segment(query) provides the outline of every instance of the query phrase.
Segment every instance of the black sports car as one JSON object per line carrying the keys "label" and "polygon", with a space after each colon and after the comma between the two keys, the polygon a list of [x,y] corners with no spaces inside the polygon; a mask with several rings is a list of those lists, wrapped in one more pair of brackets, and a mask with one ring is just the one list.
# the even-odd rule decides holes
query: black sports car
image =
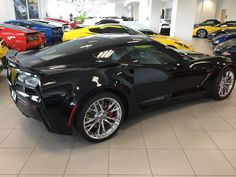
{"label": "black sports car", "polygon": [[236,32],[236,29],[227,29],[223,30],[218,30],[214,32],[209,35],[208,34],[208,39],[211,40],[212,40],[217,37],[230,33]]}
{"label": "black sports car", "polygon": [[181,53],[143,36],[127,35],[97,35],[63,43],[37,52],[14,53],[10,52],[7,56],[9,62],[8,77],[11,95],[15,103],[21,112],[28,117],[35,118],[42,121],[49,131],[61,134],[72,134],[72,127],[74,127],[88,140],[96,142],[103,141],[111,137],[118,129],[130,110],[136,105],[140,108],[144,108],[159,103],[180,100],[187,97],[207,93],[213,98],[219,100],[224,99],[229,96],[234,87],[235,79],[235,68],[230,59],[223,57],[213,57],[198,53]]}

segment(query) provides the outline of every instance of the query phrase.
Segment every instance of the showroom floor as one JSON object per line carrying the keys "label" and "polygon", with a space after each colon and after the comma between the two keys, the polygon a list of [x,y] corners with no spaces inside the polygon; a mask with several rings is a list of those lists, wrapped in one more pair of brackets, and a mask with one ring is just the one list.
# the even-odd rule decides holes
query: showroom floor
{"label": "showroom floor", "polygon": [[[16,108],[10,98],[5,73],[0,75],[0,177],[14,177],[18,176],[23,177],[103,177],[140,177],[163,176],[232,176],[236,174],[236,89],[227,100],[221,101],[214,101],[207,98],[201,98],[174,105],[167,106],[166,108],[154,109],[147,111],[141,115],[132,117],[127,121],[119,132],[109,141],[98,144],[94,144],[86,142],[79,136],[63,136],[52,134],[47,132],[40,122],[25,118]],[[194,39],[193,43],[195,48],[200,51],[211,53],[211,48],[205,40],[198,39]]]}

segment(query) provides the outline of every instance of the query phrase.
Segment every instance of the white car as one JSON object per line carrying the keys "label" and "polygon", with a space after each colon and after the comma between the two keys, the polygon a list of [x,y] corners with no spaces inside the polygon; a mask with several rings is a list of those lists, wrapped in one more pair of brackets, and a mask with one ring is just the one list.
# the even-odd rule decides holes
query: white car
{"label": "white car", "polygon": [[70,31],[71,29],[71,27],[65,23],[55,21],[42,19],[30,19],[30,21],[34,21],[44,23],[58,27],[63,27],[61,28],[65,31]]}

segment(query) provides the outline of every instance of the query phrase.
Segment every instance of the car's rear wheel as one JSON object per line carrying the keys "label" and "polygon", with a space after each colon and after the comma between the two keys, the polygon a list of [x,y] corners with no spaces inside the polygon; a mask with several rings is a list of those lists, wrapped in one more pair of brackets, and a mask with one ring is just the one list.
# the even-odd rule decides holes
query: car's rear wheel
{"label": "car's rear wheel", "polygon": [[206,30],[205,29],[201,29],[197,31],[197,37],[202,38],[206,38],[207,36],[208,35]]}
{"label": "car's rear wheel", "polygon": [[97,142],[105,141],[106,140],[113,136],[119,128],[124,118],[125,112],[124,105],[121,99],[117,96],[112,93],[107,92],[103,92],[95,95],[89,98],[80,108],[79,112],[77,116],[76,127],[83,137],[90,141]]}
{"label": "car's rear wheel", "polygon": [[216,80],[213,90],[213,95],[211,96],[215,99],[220,100],[227,98],[231,93],[234,87],[235,83],[235,71],[231,68],[227,67],[223,72],[221,72]]}

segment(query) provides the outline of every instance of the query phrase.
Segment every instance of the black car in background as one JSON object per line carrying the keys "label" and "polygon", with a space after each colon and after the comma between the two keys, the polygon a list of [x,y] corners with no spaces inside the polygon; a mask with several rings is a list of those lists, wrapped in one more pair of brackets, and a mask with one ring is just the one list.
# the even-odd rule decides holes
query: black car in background
{"label": "black car in background", "polygon": [[212,40],[217,37],[227,34],[236,32],[236,29],[226,29],[222,30],[218,30],[214,32],[209,35],[208,34],[208,39],[211,40]]}
{"label": "black car in background", "polygon": [[202,26],[215,26],[221,23],[221,22],[215,19],[209,19],[205,21],[198,24],[195,24],[194,27],[195,28]]}
{"label": "black car in background", "polygon": [[234,87],[235,79],[235,67],[230,59],[222,57],[213,57],[203,54],[191,52],[192,53],[185,53],[177,52],[167,47],[144,36],[126,35],[107,35],[103,34],[70,41],[36,52],[13,53],[11,51],[7,56],[9,64],[8,73],[8,77],[11,95],[15,103],[21,112],[25,115],[42,121],[49,131],[60,134],[72,134],[72,127],[74,127],[87,139],[91,141],[98,142],[103,141],[109,138],[118,130],[129,111],[135,108],[145,108],[153,105],[171,101],[181,100],[187,97],[196,96],[207,93],[213,98],[219,100],[227,98],[230,94]]}

